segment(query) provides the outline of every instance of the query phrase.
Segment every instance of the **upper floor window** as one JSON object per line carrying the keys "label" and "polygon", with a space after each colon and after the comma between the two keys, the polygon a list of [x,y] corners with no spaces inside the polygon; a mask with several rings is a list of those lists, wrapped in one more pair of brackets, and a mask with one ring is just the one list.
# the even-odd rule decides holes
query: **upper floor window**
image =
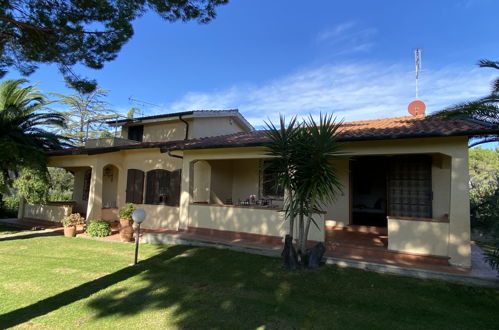
{"label": "upper floor window", "polygon": [[140,142],[142,142],[143,138],[144,125],[137,125],[135,126],[129,126],[128,129],[128,139]]}

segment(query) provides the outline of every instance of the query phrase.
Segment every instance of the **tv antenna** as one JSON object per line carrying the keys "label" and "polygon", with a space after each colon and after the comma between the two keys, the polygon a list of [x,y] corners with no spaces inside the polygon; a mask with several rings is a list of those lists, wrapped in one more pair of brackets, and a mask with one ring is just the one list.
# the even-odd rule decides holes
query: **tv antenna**
{"label": "tv antenna", "polygon": [[415,53],[416,83],[416,100],[412,101],[408,106],[408,112],[413,116],[425,115],[426,106],[424,102],[420,100],[418,100],[419,98],[419,77],[421,70],[421,49],[417,48],[414,53]]}
{"label": "tv antenna", "polygon": [[416,99],[420,98],[419,97],[419,77],[421,69],[421,51],[418,47],[416,50],[415,48],[415,56],[416,82]]}
{"label": "tv antenna", "polygon": [[143,106],[150,105],[156,107],[160,107],[159,105],[155,104],[145,101],[136,99],[131,96],[128,99],[130,103],[134,103]]}

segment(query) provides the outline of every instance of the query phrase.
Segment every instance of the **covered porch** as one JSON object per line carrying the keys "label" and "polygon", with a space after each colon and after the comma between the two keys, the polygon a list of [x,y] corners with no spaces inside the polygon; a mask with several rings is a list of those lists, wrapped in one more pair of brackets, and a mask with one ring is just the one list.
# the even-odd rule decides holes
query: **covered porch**
{"label": "covered porch", "polygon": [[[345,148],[345,157],[336,161],[339,180],[343,186],[334,204],[325,205],[325,213],[318,216],[319,229],[310,236],[311,241],[325,241],[329,252],[354,259],[363,258],[367,256],[385,260],[420,260],[431,263],[470,267],[468,172],[466,138],[455,138],[394,140],[351,142]],[[263,148],[248,147],[219,149],[184,150],[184,158],[179,228],[184,231],[198,228],[235,233],[247,233],[271,237],[279,242],[289,230],[289,225],[278,210],[282,205],[282,198],[268,197],[264,192],[262,165],[266,158]],[[256,195],[257,202],[252,205],[243,205],[251,202],[251,195]]]}

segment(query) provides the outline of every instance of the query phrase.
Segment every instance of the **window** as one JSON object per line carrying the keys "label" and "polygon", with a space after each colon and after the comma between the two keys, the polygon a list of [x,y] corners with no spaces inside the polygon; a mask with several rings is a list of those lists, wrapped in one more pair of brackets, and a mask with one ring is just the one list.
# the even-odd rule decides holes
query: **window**
{"label": "window", "polygon": [[264,198],[283,199],[284,195],[284,191],[283,188],[277,185],[277,174],[276,170],[270,167],[268,161],[264,161],[263,164],[260,177],[261,177],[261,196]]}
{"label": "window", "polygon": [[168,193],[168,187],[170,180],[170,172],[166,170],[157,169],[159,170],[152,170],[147,172],[146,185],[146,193],[145,204],[166,204],[167,197]]}
{"label": "window", "polygon": [[142,142],[143,138],[143,134],[144,126],[142,125],[135,125],[137,126],[132,126],[128,127],[128,139],[140,142]]}
{"label": "window", "polygon": [[171,172],[166,170],[159,169],[155,170],[147,171],[146,186],[146,204],[159,204],[173,206],[178,206],[180,198],[181,170],[176,170]]}
{"label": "window", "polygon": [[90,169],[85,172],[83,181],[83,185],[82,200],[84,201],[88,201],[89,197],[90,184],[91,180],[91,171]]}
{"label": "window", "polygon": [[127,173],[127,178],[126,199],[126,203],[142,204],[143,200],[144,175],[143,171],[135,169],[129,169]]}
{"label": "window", "polygon": [[389,210],[388,215],[393,216],[397,216],[423,218],[432,218],[432,194],[431,171],[431,156],[419,156],[400,156],[394,157],[390,162],[390,166],[388,176],[388,189],[389,201],[388,206]]}

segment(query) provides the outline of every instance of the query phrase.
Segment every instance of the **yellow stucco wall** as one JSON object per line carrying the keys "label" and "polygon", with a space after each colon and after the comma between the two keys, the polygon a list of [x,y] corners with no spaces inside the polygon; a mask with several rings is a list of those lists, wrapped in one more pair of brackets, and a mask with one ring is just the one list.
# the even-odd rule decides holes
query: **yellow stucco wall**
{"label": "yellow stucco wall", "polygon": [[[260,235],[277,236],[283,237],[288,231],[288,224],[284,221],[284,217],[283,213],[275,210],[268,210],[264,209],[224,206],[194,205],[189,205],[189,226],[220,230],[251,233]],[[310,228],[309,240],[324,241],[324,230],[320,231],[312,225]],[[320,228],[324,228],[324,222],[322,217],[318,216],[316,219]]]}
{"label": "yellow stucco wall", "polygon": [[185,123],[178,121],[170,122],[155,123],[145,124],[144,129],[143,142],[167,141],[182,140],[185,138]]}
{"label": "yellow stucco wall", "polygon": [[177,230],[179,223],[179,208],[170,206],[162,205],[157,205],[137,204],[136,206],[145,210],[147,216],[146,220],[142,223],[142,228],[147,229],[160,229],[158,228]]}
{"label": "yellow stucco wall", "polygon": [[232,199],[235,204],[240,200],[243,201],[249,198],[249,196],[253,194],[259,197],[260,183],[260,159],[249,159],[245,160],[233,160],[233,171],[232,194]]}
{"label": "yellow stucco wall", "polygon": [[111,221],[119,220],[119,212],[118,208],[103,208],[101,211],[101,219]]}
{"label": "yellow stucco wall", "polygon": [[215,118],[196,118],[190,122],[189,133],[189,138],[195,138],[231,134],[244,131],[242,127],[231,117],[219,117]]}
{"label": "yellow stucco wall", "polygon": [[119,178],[119,171],[117,167],[112,165],[108,165],[104,168],[109,170],[108,171],[104,170],[103,183],[103,191],[102,204],[104,208],[116,207],[117,203],[118,184]]}
{"label": "yellow stucco wall", "polygon": [[220,160],[211,160],[207,162],[211,165],[211,176],[210,203],[224,204],[232,198],[233,166],[232,161]]}
{"label": "yellow stucco wall", "polygon": [[[194,118],[185,118],[189,125],[189,129],[188,138],[195,138],[230,134],[245,131],[238,123],[238,122],[231,117],[196,117]],[[170,120],[144,122],[143,142],[183,140],[185,136],[186,127],[185,123],[177,119],[168,119]],[[124,139],[128,137],[128,126],[122,126],[121,135]],[[92,144],[106,143],[110,143],[105,141],[97,141]]]}
{"label": "yellow stucco wall", "polygon": [[194,163],[193,186],[193,202],[199,202],[210,203],[210,198],[211,176],[211,167],[209,163],[205,161],[198,161]]}
{"label": "yellow stucco wall", "polygon": [[324,211],[326,212],[325,219],[328,226],[347,226],[350,222],[350,186],[349,182],[350,178],[349,171],[349,160],[346,159],[332,161],[336,167],[339,181],[342,186],[341,190],[337,193],[336,199],[334,203],[330,203],[324,206]]}
{"label": "yellow stucco wall", "polygon": [[72,205],[50,205],[34,204],[24,203],[24,217],[27,218],[61,222],[64,217],[72,213]]}
{"label": "yellow stucco wall", "polygon": [[435,219],[448,220],[450,211],[451,174],[451,157],[438,154],[440,155],[433,155],[432,172],[433,210],[433,218]]}
{"label": "yellow stucco wall", "polygon": [[449,223],[441,222],[417,221],[393,219],[388,219],[388,250],[420,254],[426,254],[438,256],[448,256],[448,243]]}

